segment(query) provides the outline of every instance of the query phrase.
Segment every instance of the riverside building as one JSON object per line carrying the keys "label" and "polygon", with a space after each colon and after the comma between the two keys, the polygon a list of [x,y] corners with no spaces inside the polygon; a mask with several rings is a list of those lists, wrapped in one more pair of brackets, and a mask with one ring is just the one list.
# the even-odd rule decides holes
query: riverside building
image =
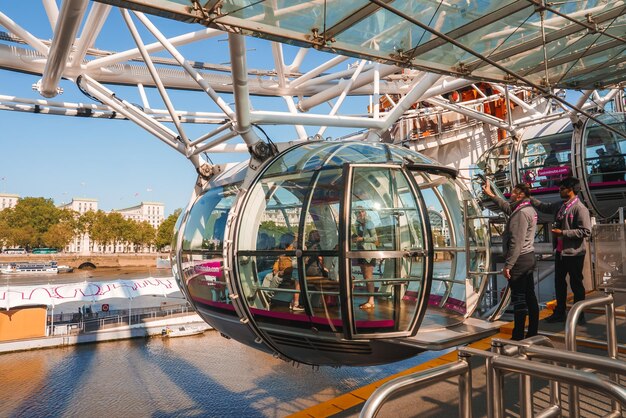
{"label": "riverside building", "polygon": [[0,193],[0,211],[9,208],[15,207],[20,196],[19,195],[11,194]]}
{"label": "riverside building", "polygon": [[[138,222],[147,222],[157,230],[164,220],[164,204],[159,202],[142,202],[138,205],[127,208],[113,210],[110,212],[116,212],[121,214],[125,219],[129,219]],[[83,233],[77,235],[65,249],[65,252],[78,253],[86,254],[92,252],[106,253],[134,251],[128,243],[117,243],[115,249],[113,244],[104,245],[92,241],[88,233]],[[72,210],[80,214],[90,211],[98,211],[98,200],[91,198],[72,198],[71,202],[59,206],[60,209],[67,209]],[[156,252],[156,247],[143,247],[140,252]]]}

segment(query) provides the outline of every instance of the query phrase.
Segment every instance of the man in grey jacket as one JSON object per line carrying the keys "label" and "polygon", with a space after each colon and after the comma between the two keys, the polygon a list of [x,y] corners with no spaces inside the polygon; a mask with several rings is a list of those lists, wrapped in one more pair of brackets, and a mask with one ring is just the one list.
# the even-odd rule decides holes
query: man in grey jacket
{"label": "man in grey jacket", "polygon": [[[531,202],[536,209],[542,212],[555,214],[555,223],[552,231],[555,242],[555,289],[557,304],[553,314],[544,320],[549,323],[564,322],[566,318],[566,307],[567,287],[566,276],[569,274],[571,288],[574,295],[574,303],[585,299],[585,291],[583,283],[583,269],[586,250],[585,241],[591,234],[591,224],[589,211],[577,196],[580,190],[580,180],[569,176],[560,182],[560,197],[564,202],[544,203],[532,197]],[[585,319],[582,314],[578,323],[585,323]]]}
{"label": "man in grey jacket", "polygon": [[512,340],[524,340],[524,328],[527,315],[529,319],[529,323],[525,338],[533,337],[538,334],[539,309],[534,286],[534,272],[536,260],[534,250],[534,243],[537,221],[537,214],[530,201],[530,187],[525,184],[516,184],[511,193],[510,202],[505,201],[493,193],[488,182],[483,187],[484,193],[493,200],[508,217],[503,236],[503,249],[505,256],[503,275],[508,280],[511,291],[511,300],[514,310],[514,328],[512,334]]}

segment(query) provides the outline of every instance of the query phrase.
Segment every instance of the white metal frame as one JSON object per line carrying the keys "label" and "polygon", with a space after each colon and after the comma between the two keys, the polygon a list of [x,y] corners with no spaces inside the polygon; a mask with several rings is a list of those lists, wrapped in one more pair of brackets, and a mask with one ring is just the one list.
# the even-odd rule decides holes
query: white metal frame
{"label": "white metal frame", "polygon": [[[506,129],[512,136],[523,127],[562,117],[576,117],[576,111],[554,113],[537,110],[538,103],[528,103],[508,93],[509,87],[494,85],[496,92],[526,110],[523,118],[501,120],[459,103],[451,103],[441,95],[471,85],[473,81],[448,77],[340,56],[320,58],[319,54],[306,48],[300,48],[290,63],[285,63],[285,47],[279,43],[262,41],[271,55],[273,68],[249,68],[244,36],[229,33],[227,43],[230,53],[230,64],[190,61],[181,51],[191,45],[206,42],[225,33],[215,29],[201,28],[177,22],[162,22],[138,12],[86,0],[64,0],[59,11],[54,0],[42,0],[42,5],[51,26],[51,41],[35,36],[28,28],[29,22],[16,22],[0,10],[0,30],[5,29],[8,33],[0,33],[0,68],[42,75],[35,87],[41,95],[50,99],[61,93],[60,79],[71,80],[100,104],[28,98],[26,90],[23,97],[0,95],[0,110],[118,119],[127,118],[189,159],[197,169],[206,164],[203,153],[248,152],[255,156],[255,147],[262,141],[253,125],[292,125],[296,132],[290,140],[303,140],[324,135],[328,127],[366,129],[360,138],[377,141],[415,102],[427,101],[437,109],[451,110],[497,129]],[[102,50],[95,47],[104,26],[119,11],[131,38],[137,48],[115,51]],[[171,89],[203,92],[210,98],[215,111],[189,108],[171,98]],[[614,90],[602,97],[588,90],[574,107],[586,108],[605,105],[619,90]],[[370,95],[371,113],[355,114],[346,109],[349,99]],[[258,97],[280,97],[285,110],[266,110],[256,103]],[[386,114],[378,109],[379,97],[402,96]],[[204,133],[193,139],[187,132],[185,124],[211,124]],[[156,88],[165,108],[151,107],[145,88]],[[179,25],[182,33],[167,37],[157,25]],[[136,97],[116,85],[133,86],[143,107],[135,105]],[[144,33],[154,37],[157,42],[147,42]],[[331,30],[341,30],[346,25],[339,24]],[[234,95],[234,109],[227,103]],[[166,51],[170,57],[162,57],[161,51]],[[596,99],[594,103],[585,100],[590,97]],[[303,71],[307,63],[311,70]],[[233,140],[240,136],[243,142]],[[340,67],[351,62],[348,68]]]}

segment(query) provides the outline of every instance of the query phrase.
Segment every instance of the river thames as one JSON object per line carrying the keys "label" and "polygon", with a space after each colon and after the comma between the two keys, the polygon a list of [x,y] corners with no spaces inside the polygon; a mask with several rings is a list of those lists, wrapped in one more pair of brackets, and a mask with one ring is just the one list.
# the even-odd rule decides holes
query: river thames
{"label": "river thames", "polygon": [[[156,337],[4,354],[0,355],[0,375],[2,379],[0,390],[0,417],[75,417],[80,416],[171,417],[180,416],[215,417],[234,416],[257,417],[283,417],[439,356],[441,352],[428,352],[404,361],[381,366],[333,368],[325,367],[314,369],[309,366],[288,363],[223,337],[216,331],[208,331],[203,335],[172,339]],[[111,280],[152,275],[139,272],[94,272],[55,276],[54,282],[67,282],[77,280]]]}

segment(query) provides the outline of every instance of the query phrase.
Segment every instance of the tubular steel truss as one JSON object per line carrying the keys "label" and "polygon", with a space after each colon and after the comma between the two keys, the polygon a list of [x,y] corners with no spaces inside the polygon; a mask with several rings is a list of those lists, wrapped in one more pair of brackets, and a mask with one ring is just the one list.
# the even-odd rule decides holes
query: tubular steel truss
{"label": "tubular steel truss", "polygon": [[[130,120],[187,158],[199,169],[205,164],[203,153],[248,152],[255,158],[262,161],[273,151],[259,135],[259,126],[291,125],[296,133],[285,139],[304,140],[325,135],[329,127],[360,131],[355,137],[376,141],[417,102],[426,102],[438,109],[445,109],[514,134],[521,127],[568,115],[565,111],[554,115],[548,101],[557,98],[554,94],[534,95],[536,101],[525,101],[512,94],[506,85],[493,84],[495,94],[524,108],[524,116],[516,120],[509,116],[504,120],[482,113],[476,106],[453,102],[442,95],[473,85],[474,79],[403,68],[400,61],[385,64],[371,61],[364,54],[359,58],[330,55],[308,47],[315,44],[288,45],[269,40],[247,39],[237,32],[247,32],[254,19],[244,24],[246,30],[233,30],[236,17],[223,16],[228,25],[211,24],[204,27],[146,15],[139,10],[156,11],[150,7],[140,7],[142,2],[90,2],[86,0],[64,0],[59,9],[55,0],[42,0],[42,8],[19,14],[21,19],[12,19],[8,6],[0,7],[0,65],[2,69],[36,75],[33,89],[46,99],[28,97],[26,86],[18,96],[7,94],[0,95],[0,109],[59,115]],[[354,25],[369,19],[387,3],[377,1],[360,8],[357,12],[318,33],[323,39],[334,39]],[[528,3],[519,1],[449,32],[456,39],[476,31],[478,22],[491,23],[525,8]],[[573,114],[582,109],[602,106],[619,91],[619,86],[603,96],[588,90],[580,102],[564,109]],[[434,38],[406,52],[416,57],[441,47],[444,41]],[[613,36],[607,44],[590,46],[595,52],[623,47],[623,39]],[[551,40],[567,37],[571,27],[566,25],[563,29],[550,32]],[[623,16],[620,12],[603,11],[602,22]],[[560,66],[568,60],[562,56],[548,60],[547,66]],[[498,52],[505,61],[515,54],[514,46]],[[190,124],[209,126],[200,134],[191,134]],[[222,2],[207,2],[200,10],[212,10]],[[383,96],[390,105],[381,112],[379,104]],[[95,45],[112,45],[112,38],[119,47],[101,49]],[[69,99],[62,101],[52,99],[62,92]],[[276,39],[285,41],[284,34],[276,28]],[[484,61],[470,63],[479,70]],[[246,42],[254,46],[253,51],[247,51]],[[48,32],[40,23],[48,20]],[[179,19],[160,10],[158,14]],[[81,94],[87,96],[88,102],[81,101]],[[134,7],[130,11],[117,6]],[[227,34],[216,28],[231,30]],[[152,106],[157,99],[163,104]],[[483,96],[476,101],[491,99]]]}

